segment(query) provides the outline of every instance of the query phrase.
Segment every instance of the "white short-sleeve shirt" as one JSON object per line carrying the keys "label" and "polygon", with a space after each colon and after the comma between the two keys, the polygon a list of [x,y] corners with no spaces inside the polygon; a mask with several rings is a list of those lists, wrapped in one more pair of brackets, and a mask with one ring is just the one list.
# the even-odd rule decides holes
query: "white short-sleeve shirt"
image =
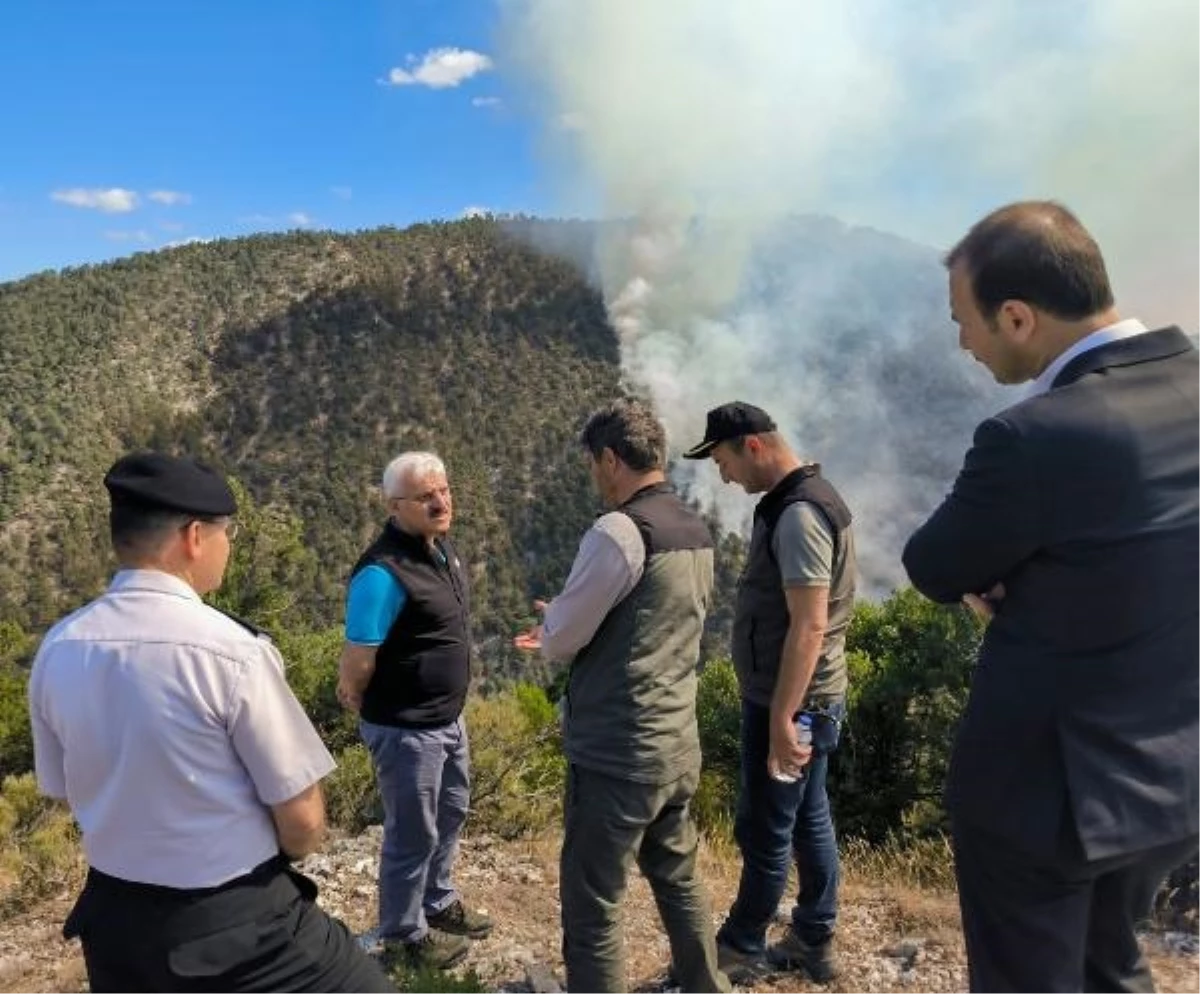
{"label": "white short-sleeve shirt", "polygon": [[336,765],[286,682],[281,657],[273,645],[209,606],[182,579],[150,569],[119,572],[103,595],[51,628],[37,651],[29,684],[37,780],[43,793],[67,800],[81,828],[88,864],[117,878],[178,888],[208,888],[242,875],[279,852],[269,806],[291,799],[328,774]]}

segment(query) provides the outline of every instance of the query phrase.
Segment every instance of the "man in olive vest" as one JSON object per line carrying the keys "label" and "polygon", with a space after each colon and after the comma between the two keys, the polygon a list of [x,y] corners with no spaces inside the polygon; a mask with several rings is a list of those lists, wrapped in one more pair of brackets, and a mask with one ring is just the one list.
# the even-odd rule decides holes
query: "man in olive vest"
{"label": "man in olive vest", "polygon": [[701,759],[695,706],[700,639],[713,585],[713,541],[705,522],[673,492],[665,479],[666,439],[662,425],[645,406],[622,400],[592,414],[580,437],[596,489],[608,509],[585,534],[563,592],[545,607],[545,622],[515,640],[519,649],[541,649],[546,658],[572,663],[564,705],[565,750],[569,763],[560,882],[567,987],[573,991],[627,991],[619,910],[629,868],[634,859],[651,885],[670,941],[675,977],[686,991],[728,991],[729,980],[719,971],[709,903],[696,874],[697,833],[688,808],[698,785]]}
{"label": "man in olive vest", "polygon": [[[847,687],[844,641],[853,606],[856,566],[850,511],[816,464],[803,462],[790,448],[765,410],[734,401],[709,411],[705,439],[684,455],[692,459],[713,458],[724,482],[740,484],[748,494],[764,493],[756,508],[746,565],[738,587],[733,636],[733,658],[742,698],[741,771],[735,837],[744,859],[738,895],[717,937],[722,965],[736,981],[760,972],[768,966],[804,970],[815,982],[826,983],[837,974],[831,943],[837,914],[838,858],[836,838],[826,788],[828,756],[837,746]],[[791,853],[795,854],[801,888],[783,939],[767,949],[766,932],[785,890]],[[798,729],[805,715],[811,724],[811,746],[798,741]]]}

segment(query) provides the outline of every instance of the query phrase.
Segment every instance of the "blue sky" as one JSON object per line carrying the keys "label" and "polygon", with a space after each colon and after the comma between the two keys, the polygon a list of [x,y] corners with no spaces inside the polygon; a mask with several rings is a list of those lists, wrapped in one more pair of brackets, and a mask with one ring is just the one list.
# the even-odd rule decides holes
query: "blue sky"
{"label": "blue sky", "polygon": [[[185,240],[302,227],[345,230],[460,216],[468,208],[545,213],[549,208],[541,181],[533,122],[512,112],[499,74],[489,65],[498,10],[491,0],[173,0],[9,0],[0,34],[0,92],[5,93],[4,152],[0,159],[0,281]],[[397,69],[400,85],[385,83]]]}

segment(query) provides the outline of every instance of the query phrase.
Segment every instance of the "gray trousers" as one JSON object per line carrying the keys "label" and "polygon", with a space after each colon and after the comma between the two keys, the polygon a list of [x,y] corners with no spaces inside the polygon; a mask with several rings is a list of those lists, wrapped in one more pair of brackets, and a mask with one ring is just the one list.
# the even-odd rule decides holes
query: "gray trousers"
{"label": "gray trousers", "polygon": [[469,753],[466,726],[461,716],[454,723],[430,729],[397,728],[360,721],[360,734],[372,757],[385,814],[384,833],[379,872],[379,931],[382,938],[410,943],[421,939],[428,931],[426,915],[440,912],[460,898],[450,878],[460,833],[469,807]]}
{"label": "gray trousers", "polygon": [[713,922],[709,902],[695,871],[698,836],[688,808],[699,782],[696,771],[666,785],[645,784],[607,776],[571,764],[568,774],[560,878],[564,957],[568,991],[626,991],[620,905],[634,858],[650,885],[670,943],[675,974],[684,992],[729,991],[728,980],[718,971]]}

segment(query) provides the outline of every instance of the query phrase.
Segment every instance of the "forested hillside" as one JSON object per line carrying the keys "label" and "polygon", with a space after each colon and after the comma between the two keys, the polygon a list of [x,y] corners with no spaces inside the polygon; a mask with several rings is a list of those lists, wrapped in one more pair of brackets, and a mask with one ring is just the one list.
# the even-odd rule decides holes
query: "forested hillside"
{"label": "forested hillside", "polygon": [[297,233],[194,245],[0,285],[0,617],[36,631],[96,591],[109,573],[101,474],[119,452],[143,445],[182,450],[202,456],[241,480],[257,508],[296,519],[311,563],[291,575],[290,622],[322,626],[338,620],[343,579],[379,519],[378,478],[387,459],[405,448],[432,447],[445,456],[457,494],[457,534],[474,567],[479,637],[497,650],[528,611],[528,598],[560,582],[595,503],[573,439],[586,412],[618,393],[618,350],[598,296],[572,266],[508,238],[491,220],[470,220],[348,235]]}

